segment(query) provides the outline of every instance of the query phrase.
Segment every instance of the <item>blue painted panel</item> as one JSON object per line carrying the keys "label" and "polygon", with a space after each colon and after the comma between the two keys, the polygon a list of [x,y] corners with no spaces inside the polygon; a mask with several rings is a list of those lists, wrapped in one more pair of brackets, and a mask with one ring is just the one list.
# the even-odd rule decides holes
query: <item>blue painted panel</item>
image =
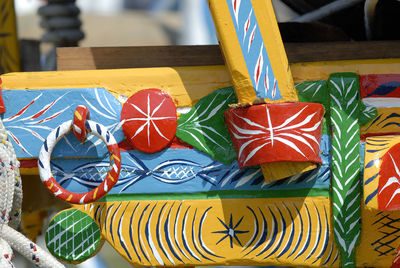
{"label": "blue painted panel", "polygon": [[[328,189],[330,184],[329,157],[323,157],[324,164],[318,169],[271,183],[266,183],[259,167],[239,169],[236,161],[229,165],[225,165],[194,149],[167,149],[161,152],[153,154],[147,154],[136,151],[122,152],[122,166],[119,181],[109,194],[150,193],[189,193],[222,190],[281,190],[319,188]],[[109,165],[108,158],[95,160],[91,159],[54,159],[52,170],[57,181],[67,190],[75,192],[85,192],[94,188],[104,179]],[[330,148],[328,135],[323,137],[321,149],[325,150]]]}
{"label": "blue painted panel", "polygon": [[[123,134],[119,123],[122,106],[114,96],[103,88],[88,88],[84,89],[54,89],[32,90],[3,90],[2,93],[6,107],[6,113],[2,116],[4,125],[8,132],[18,158],[37,158],[44,140],[51,131],[65,121],[72,120],[75,109],[79,105],[86,105],[90,111],[90,119],[106,126],[114,135],[118,143],[123,140]],[[58,143],[53,152],[52,156],[57,157],[103,157],[107,152],[105,145],[96,137],[90,135],[89,139],[83,146],[71,133]]]}
{"label": "blue painted panel", "polygon": [[[282,98],[278,85],[276,81],[266,48],[268,44],[264,42],[253,8],[252,2],[249,0],[245,0],[237,1],[227,0],[228,5],[239,43],[241,47],[242,53],[246,63],[247,69],[251,78],[254,89],[258,98],[264,98],[272,100],[277,100]],[[235,10],[233,6],[237,2],[239,7]],[[258,74],[257,73],[257,68],[260,68]]]}

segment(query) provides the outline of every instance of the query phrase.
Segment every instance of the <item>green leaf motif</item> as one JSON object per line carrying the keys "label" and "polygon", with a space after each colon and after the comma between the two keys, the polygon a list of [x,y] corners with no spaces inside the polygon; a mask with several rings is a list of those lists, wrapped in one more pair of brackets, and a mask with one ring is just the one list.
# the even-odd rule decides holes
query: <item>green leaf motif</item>
{"label": "green leaf motif", "polygon": [[81,262],[91,257],[97,250],[101,239],[99,227],[91,217],[82,211],[75,209],[70,209],[61,212],[55,216],[50,223],[46,233],[46,244],[49,251],[56,257],[68,262]]}
{"label": "green leaf motif", "polygon": [[328,83],[324,80],[321,80],[317,81],[307,81],[295,84],[296,89],[298,92],[299,101],[304,102],[318,103],[322,104],[327,111],[329,111],[330,104],[329,99],[329,92],[327,84]]}
{"label": "green leaf motif", "polygon": [[376,108],[375,107],[366,105],[362,103],[361,106],[360,122],[360,126],[364,126],[371,122],[378,116],[378,112]]}
{"label": "green leaf motif", "polygon": [[356,247],[359,242],[361,229],[360,223],[361,215],[361,190],[360,167],[360,152],[359,147],[360,141],[359,120],[361,108],[361,104],[359,96],[359,84],[358,75],[351,73],[331,74],[329,81],[330,95],[330,110],[332,127],[333,131],[332,146],[332,193],[334,232],[335,239],[341,253],[342,262],[341,263],[342,267],[356,267],[355,260],[355,251]]}
{"label": "green leaf motif", "polygon": [[176,136],[185,142],[191,145],[195,148],[226,164],[231,163],[236,157],[236,152],[232,144],[224,119],[224,111],[229,108],[229,104],[237,103],[237,99],[232,87],[228,87],[217,90],[203,98],[187,113],[182,115],[178,120],[178,124]]}
{"label": "green leaf motif", "polygon": [[300,102],[311,103],[319,103],[323,105],[325,109],[324,119],[323,124],[323,133],[321,134],[329,135],[330,123],[330,109],[329,92],[329,88],[327,84],[327,81],[323,80],[319,80],[317,81],[307,81],[295,84],[295,86],[298,93],[298,97]]}

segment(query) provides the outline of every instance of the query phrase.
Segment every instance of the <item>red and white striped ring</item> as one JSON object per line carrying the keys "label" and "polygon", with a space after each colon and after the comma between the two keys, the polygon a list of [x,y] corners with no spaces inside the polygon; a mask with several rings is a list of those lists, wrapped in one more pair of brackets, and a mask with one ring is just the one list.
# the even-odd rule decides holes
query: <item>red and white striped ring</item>
{"label": "red and white striped ring", "polygon": [[115,139],[111,133],[102,125],[92,121],[87,120],[85,124],[87,131],[96,136],[106,143],[109,152],[110,162],[110,167],[106,177],[100,185],[91,191],[84,193],[75,193],[68,191],[60,186],[53,177],[50,166],[50,162],[51,154],[56,143],[72,129],[73,121],[69,121],[65,122],[51,132],[44,142],[40,150],[38,164],[40,177],[45,186],[58,198],[67,202],[75,204],[84,204],[96,201],[101,198],[109,192],[113,186],[117,183],[120,171],[121,163],[120,151]]}
{"label": "red and white striped ring", "polygon": [[82,105],[78,105],[74,113],[73,126],[72,130],[74,135],[80,142],[84,142],[85,141],[87,136],[87,132],[85,128],[85,123],[87,119],[89,119],[90,114],[89,110],[86,106]]}

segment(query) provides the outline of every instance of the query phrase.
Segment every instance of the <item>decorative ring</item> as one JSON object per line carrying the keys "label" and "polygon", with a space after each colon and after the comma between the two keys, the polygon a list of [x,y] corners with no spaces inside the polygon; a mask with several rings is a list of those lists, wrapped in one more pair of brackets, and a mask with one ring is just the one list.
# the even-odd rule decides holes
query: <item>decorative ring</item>
{"label": "decorative ring", "polygon": [[89,120],[90,114],[89,110],[86,106],[82,105],[78,105],[74,113],[73,126],[72,130],[74,135],[79,141],[83,143],[86,139],[87,135],[87,132],[85,128],[85,123],[88,118]]}
{"label": "decorative ring", "polygon": [[110,166],[106,177],[98,187],[86,193],[74,193],[66,190],[57,183],[52,174],[50,166],[50,158],[54,147],[61,138],[71,131],[73,123],[71,119],[70,121],[65,122],[51,132],[44,142],[40,150],[38,164],[40,177],[45,186],[58,198],[67,202],[75,204],[84,204],[96,201],[101,198],[109,192],[113,186],[117,183],[120,171],[121,163],[120,151],[115,139],[111,133],[102,125],[93,121],[87,120],[85,124],[87,131],[101,139],[107,146],[109,152],[110,162]]}

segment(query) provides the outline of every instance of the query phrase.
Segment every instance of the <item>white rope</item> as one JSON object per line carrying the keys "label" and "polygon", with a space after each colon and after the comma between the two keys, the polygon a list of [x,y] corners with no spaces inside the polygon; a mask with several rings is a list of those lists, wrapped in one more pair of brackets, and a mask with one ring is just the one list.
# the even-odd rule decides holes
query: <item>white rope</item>
{"label": "white rope", "polygon": [[22,183],[19,171],[19,163],[17,159],[11,143],[8,139],[6,131],[0,119],[0,267],[14,267],[12,261],[14,257],[11,247],[13,248],[26,258],[39,267],[60,268],[64,266],[48,253],[17,231],[15,229],[19,226],[21,218],[22,190]]}

